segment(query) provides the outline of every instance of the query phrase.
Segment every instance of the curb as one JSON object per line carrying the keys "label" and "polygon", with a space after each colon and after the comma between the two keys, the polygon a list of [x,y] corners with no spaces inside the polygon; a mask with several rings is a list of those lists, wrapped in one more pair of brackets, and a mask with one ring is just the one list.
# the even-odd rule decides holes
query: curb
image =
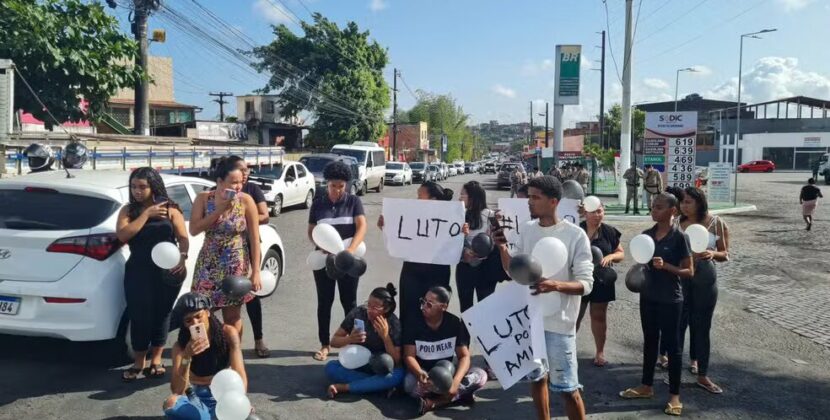
{"label": "curb", "polygon": [[[616,221],[635,221],[639,222],[646,221],[651,221],[651,217],[648,214],[638,215],[605,214],[604,218],[605,220]],[[740,205],[740,206],[721,209],[710,210],[710,213],[716,215],[734,214],[757,211],[757,207],[754,205]]]}

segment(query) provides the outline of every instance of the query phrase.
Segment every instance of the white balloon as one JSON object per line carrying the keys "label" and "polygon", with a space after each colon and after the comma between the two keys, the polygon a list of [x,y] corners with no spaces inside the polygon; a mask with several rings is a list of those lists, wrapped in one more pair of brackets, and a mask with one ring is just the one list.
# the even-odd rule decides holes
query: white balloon
{"label": "white balloon", "polygon": [[316,225],[312,232],[312,238],[317,246],[330,253],[335,254],[345,249],[342,241],[338,233],[334,227],[328,224],[323,223]]}
{"label": "white balloon", "polygon": [[699,224],[694,224],[687,227],[685,231],[689,238],[690,246],[693,252],[698,253],[704,252],[708,248],[709,240],[709,231],[703,226]]}
{"label": "white balloon", "polygon": [[358,345],[348,345],[339,352],[338,357],[342,366],[348,369],[356,369],[366,365],[369,361],[371,357],[371,352],[365,347]]}
{"label": "white balloon", "polygon": [[268,271],[261,271],[260,276],[261,283],[261,287],[259,291],[253,292],[257,296],[263,297],[271,295],[275,291],[277,284],[277,278],[272,272]]}
{"label": "white balloon", "polygon": [[[366,253],[366,245],[365,241],[362,241],[356,250],[354,254],[355,256],[359,257],[363,257]],[[345,249],[349,247],[352,241],[352,238],[348,238],[343,241]]]}
{"label": "white balloon", "polygon": [[240,375],[232,369],[228,368],[222,370],[215,375],[212,380],[210,386],[211,393],[217,401],[221,401],[226,394],[235,393],[233,392],[244,394],[245,390],[243,381]]}
{"label": "white balloon", "polygon": [[602,204],[601,200],[597,197],[592,195],[584,198],[582,202],[584,210],[587,212],[593,212],[599,209]]}
{"label": "white balloon", "polygon": [[542,267],[542,276],[547,278],[556,274],[567,264],[568,258],[568,252],[567,248],[562,241],[557,238],[551,237],[546,237],[537,242],[533,250],[531,255],[539,262]]}
{"label": "white balloon", "polygon": [[225,394],[221,400],[218,400],[215,409],[215,413],[218,420],[243,420],[247,419],[251,411],[251,403],[245,394],[241,392],[231,392]]}
{"label": "white balloon", "polygon": [[631,239],[630,244],[629,244],[631,255],[636,262],[640,264],[646,264],[652,260],[655,250],[655,244],[652,238],[645,234],[640,234]]}
{"label": "white balloon", "polygon": [[306,261],[310,268],[315,271],[325,268],[326,260],[327,255],[323,252],[319,250],[314,250],[309,253]]}
{"label": "white balloon", "polygon": [[174,244],[170,242],[161,242],[155,245],[151,251],[151,256],[154,263],[159,267],[163,269],[171,269],[177,266],[180,260],[180,253],[178,247]]}

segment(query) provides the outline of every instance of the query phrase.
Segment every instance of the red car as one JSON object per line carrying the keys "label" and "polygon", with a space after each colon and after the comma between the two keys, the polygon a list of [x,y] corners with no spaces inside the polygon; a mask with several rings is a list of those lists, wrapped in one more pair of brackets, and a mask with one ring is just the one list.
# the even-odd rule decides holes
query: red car
{"label": "red car", "polygon": [[766,160],[759,160],[755,161],[752,161],[738,166],[738,172],[773,172],[775,169],[775,165],[772,161]]}

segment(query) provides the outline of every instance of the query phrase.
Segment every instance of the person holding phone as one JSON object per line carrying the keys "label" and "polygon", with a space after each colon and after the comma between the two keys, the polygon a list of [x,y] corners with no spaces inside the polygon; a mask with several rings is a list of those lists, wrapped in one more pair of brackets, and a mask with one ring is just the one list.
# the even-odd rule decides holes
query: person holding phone
{"label": "person holding phone", "polygon": [[331,339],[331,346],[338,348],[353,344],[362,345],[371,351],[373,355],[385,353],[391,356],[395,367],[389,375],[378,375],[368,366],[356,369],[345,368],[339,361],[333,360],[327,363],[325,369],[327,376],[332,383],[327,390],[329,398],[346,393],[363,394],[388,390],[401,384],[405,373],[401,363],[401,324],[394,312],[396,308],[395,296],[397,292],[393,284],[389,283],[386,287],[375,288],[371,293],[366,303],[357,307],[349,312]]}
{"label": "person holding phone", "polygon": [[498,250],[494,247],[490,254],[483,256],[476,255],[471,248],[473,238],[482,233],[489,235],[494,224],[498,230],[498,222],[495,212],[487,207],[485,189],[476,181],[468,181],[462,188],[459,199],[465,204],[465,216],[466,228],[462,230],[465,235],[464,249],[461,262],[456,266],[456,278],[457,292],[462,313],[473,306],[475,296],[479,302],[494,292],[499,281],[508,278],[501,266]]}
{"label": "person holding phone", "polygon": [[[129,179],[129,203],[120,210],[117,220],[116,235],[119,241],[129,246],[130,254],[125,266],[124,279],[124,290],[130,327],[130,335],[134,358],[133,366],[122,372],[122,380],[130,382],[136,379],[142,371],[145,377],[159,378],[165,375],[166,370],[162,362],[162,354],[166,341],[169,328],[170,312],[186,274],[185,266],[189,245],[189,238],[182,213],[178,205],[169,199],[164,183],[157,171],[147,166],[131,172]],[[151,260],[152,249],[161,242],[170,242],[178,244],[180,255],[179,265],[168,271],[160,268]],[[151,353],[149,367],[145,368],[147,350]]]}
{"label": "person holding phone", "polygon": [[197,259],[193,280],[193,290],[210,299],[215,308],[221,308],[225,324],[233,326],[242,335],[241,304],[250,301],[254,296],[252,292],[241,298],[231,298],[222,289],[222,282],[229,276],[250,276],[253,292],[261,288],[260,274],[261,256],[257,208],[251,196],[241,192],[243,176],[238,167],[223,157],[217,164],[213,176],[216,180],[217,186],[215,191],[202,192],[195,198],[189,230],[193,236],[205,233],[204,242]]}
{"label": "person holding phone", "polygon": [[[210,387],[213,377],[222,370],[230,368],[242,378],[244,388],[247,392],[247,376],[241,350],[240,335],[234,327],[227,324],[223,325],[211,311],[211,301],[199,293],[191,292],[181,296],[175,306],[174,316],[181,321],[178,337],[172,349],[173,372],[170,385],[172,393],[163,404],[164,413],[168,419],[192,419],[215,418],[216,401],[211,392]],[[202,407],[193,404],[184,394],[190,384]]]}

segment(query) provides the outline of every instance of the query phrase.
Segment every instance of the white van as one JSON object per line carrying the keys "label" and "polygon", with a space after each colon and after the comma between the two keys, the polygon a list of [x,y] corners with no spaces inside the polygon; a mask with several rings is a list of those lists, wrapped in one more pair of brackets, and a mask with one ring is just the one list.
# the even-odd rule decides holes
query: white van
{"label": "white van", "polygon": [[331,153],[353,157],[357,160],[359,167],[359,177],[362,182],[362,186],[357,195],[363,195],[370,189],[374,189],[378,192],[382,191],[384,184],[384,178],[386,170],[385,150],[376,143],[372,142],[355,142],[349,145],[347,144],[340,144],[332,147]]}

